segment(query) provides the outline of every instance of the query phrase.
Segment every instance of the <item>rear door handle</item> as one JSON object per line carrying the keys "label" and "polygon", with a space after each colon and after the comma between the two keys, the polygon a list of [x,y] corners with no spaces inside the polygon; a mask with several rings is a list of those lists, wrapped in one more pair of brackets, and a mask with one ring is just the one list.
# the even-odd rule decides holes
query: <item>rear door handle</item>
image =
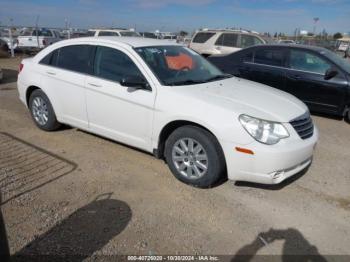
{"label": "rear door handle", "polygon": [[88,85],[95,87],[101,87],[101,85],[93,83],[88,83]]}
{"label": "rear door handle", "polygon": [[54,72],[47,71],[46,73],[50,75],[56,75],[56,73]]}

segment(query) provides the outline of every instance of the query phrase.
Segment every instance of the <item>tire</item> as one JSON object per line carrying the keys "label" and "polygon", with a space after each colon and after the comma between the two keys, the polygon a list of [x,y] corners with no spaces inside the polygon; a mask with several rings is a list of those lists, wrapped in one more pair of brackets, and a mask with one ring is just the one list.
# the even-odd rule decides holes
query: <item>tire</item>
{"label": "tire", "polygon": [[346,122],[350,123],[350,107],[348,107],[348,109],[345,115],[345,117],[344,117]]}
{"label": "tire", "polygon": [[[226,169],[224,155],[220,146],[216,138],[209,132],[199,127],[187,125],[177,129],[171,133],[166,142],[165,147],[165,156],[167,164],[174,175],[177,179],[183,182],[197,187],[206,188],[214,185],[224,176]],[[191,151],[191,142],[193,148]],[[186,145],[188,150],[186,152]]]}
{"label": "tire", "polygon": [[35,89],[30,96],[29,101],[29,109],[34,122],[40,129],[47,131],[52,131],[57,130],[60,126],[61,125],[57,120],[55,113],[51,104],[48,98],[45,93],[41,90],[39,89]]}

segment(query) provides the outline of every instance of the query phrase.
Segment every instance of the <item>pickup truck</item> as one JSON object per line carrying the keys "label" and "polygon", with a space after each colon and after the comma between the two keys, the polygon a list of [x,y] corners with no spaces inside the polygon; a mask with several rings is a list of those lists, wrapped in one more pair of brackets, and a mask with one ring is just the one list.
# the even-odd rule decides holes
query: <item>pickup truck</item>
{"label": "pickup truck", "polygon": [[18,49],[27,50],[42,49],[52,44],[61,40],[61,38],[59,32],[55,30],[42,28],[37,30],[36,29],[30,30],[32,29],[24,29],[20,34],[17,39],[17,47]]}

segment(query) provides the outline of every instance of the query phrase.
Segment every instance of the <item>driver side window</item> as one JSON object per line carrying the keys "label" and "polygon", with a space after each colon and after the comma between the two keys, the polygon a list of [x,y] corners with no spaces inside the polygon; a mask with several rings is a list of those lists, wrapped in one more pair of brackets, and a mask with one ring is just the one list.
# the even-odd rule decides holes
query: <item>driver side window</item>
{"label": "driver side window", "polygon": [[118,50],[108,47],[98,46],[96,51],[94,69],[94,75],[98,77],[116,82],[120,82],[123,78],[135,76],[139,76],[144,77],[140,71],[133,61],[124,53]]}
{"label": "driver side window", "polygon": [[331,64],[330,64],[326,61],[320,57],[312,53],[301,50],[291,50],[290,55],[290,68],[302,71],[306,71],[320,74],[324,75],[329,68],[331,68]]}

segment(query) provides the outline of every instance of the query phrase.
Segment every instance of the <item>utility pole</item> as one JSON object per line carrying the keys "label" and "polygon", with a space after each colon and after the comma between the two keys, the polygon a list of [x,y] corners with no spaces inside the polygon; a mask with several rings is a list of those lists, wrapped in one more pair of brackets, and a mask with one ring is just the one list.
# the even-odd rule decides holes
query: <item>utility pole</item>
{"label": "utility pole", "polygon": [[40,48],[39,37],[38,20],[39,22],[40,15],[37,15],[35,25],[36,31],[35,29],[36,33],[37,45],[38,48]]}
{"label": "utility pole", "polygon": [[70,39],[70,31],[68,27],[68,20],[69,19],[65,18],[65,26],[67,34],[67,38]]}
{"label": "utility pole", "polygon": [[14,53],[13,38],[12,34],[13,22],[13,18],[10,18],[10,22],[9,33],[10,45],[11,57],[14,57]]}

